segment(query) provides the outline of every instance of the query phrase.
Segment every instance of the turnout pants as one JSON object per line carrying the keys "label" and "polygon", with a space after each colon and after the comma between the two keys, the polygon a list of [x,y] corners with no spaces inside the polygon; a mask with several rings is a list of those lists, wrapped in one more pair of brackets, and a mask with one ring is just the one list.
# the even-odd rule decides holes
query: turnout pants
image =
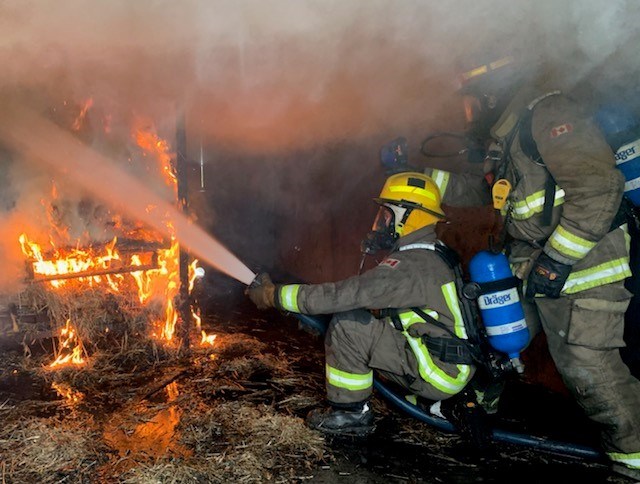
{"label": "turnout pants", "polygon": [[[367,400],[372,393],[373,377],[373,369],[380,371],[384,376],[402,386],[414,394],[430,400],[441,400],[452,396],[453,394],[444,392],[421,378],[416,358],[408,344],[406,336],[387,322],[373,317],[369,312],[362,310],[354,310],[334,315],[325,338],[326,364],[326,384],[328,401],[337,406],[342,406]],[[459,372],[455,366],[432,359],[432,363],[438,362],[438,367],[430,370],[435,373],[447,371],[450,375],[455,375]]]}
{"label": "turnout pants", "polygon": [[629,295],[621,282],[603,286],[559,299],[535,298],[535,305],[548,341],[550,353],[567,387],[589,418],[601,425],[602,446],[612,460],[622,462],[632,467],[640,467],[640,382],[632,376],[629,369],[622,361],[619,350],[623,346],[624,314],[629,302]]}

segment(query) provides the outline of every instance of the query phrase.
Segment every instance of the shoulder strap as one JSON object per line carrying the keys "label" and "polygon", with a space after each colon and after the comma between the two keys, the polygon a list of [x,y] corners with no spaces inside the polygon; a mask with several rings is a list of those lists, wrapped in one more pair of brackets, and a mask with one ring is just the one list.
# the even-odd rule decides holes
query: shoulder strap
{"label": "shoulder strap", "polygon": [[398,251],[402,251],[416,249],[430,250],[436,252],[447,265],[450,269],[454,270],[459,265],[460,261],[457,253],[445,245],[444,243],[438,241],[435,243],[415,243],[400,247]]}
{"label": "shoulder strap", "polygon": [[549,97],[561,94],[561,90],[554,90],[546,93],[536,98],[527,105],[520,117],[520,120],[517,127],[520,147],[526,156],[532,160],[535,164],[545,165],[537,147],[537,144],[533,137],[532,130],[532,120],[534,108],[542,101]]}
{"label": "shoulder strap", "polygon": [[[520,147],[525,155],[533,162],[538,165],[544,166],[544,161],[537,147],[537,143],[533,137],[532,130],[532,126],[533,110],[537,104],[548,97],[560,94],[560,91],[552,91],[541,96],[533,100],[525,109],[520,119],[518,131],[519,141]],[[543,226],[547,226],[551,225],[553,208],[555,200],[555,181],[551,173],[547,171],[548,176],[545,185],[544,203],[542,215],[542,222]]]}

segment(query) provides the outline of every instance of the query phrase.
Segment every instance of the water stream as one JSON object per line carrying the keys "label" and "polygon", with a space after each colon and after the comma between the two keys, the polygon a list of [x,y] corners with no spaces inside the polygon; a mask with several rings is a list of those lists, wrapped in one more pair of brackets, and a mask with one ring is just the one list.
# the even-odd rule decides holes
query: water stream
{"label": "water stream", "polygon": [[201,228],[194,224],[171,203],[163,199],[121,167],[117,162],[87,146],[71,134],[39,114],[15,102],[4,102],[0,114],[0,139],[10,148],[26,160],[44,164],[54,169],[110,206],[136,219],[144,222],[168,237],[174,235],[166,223],[167,219],[172,223],[177,239],[194,255],[217,269],[241,282],[249,284],[256,275],[232,253]]}

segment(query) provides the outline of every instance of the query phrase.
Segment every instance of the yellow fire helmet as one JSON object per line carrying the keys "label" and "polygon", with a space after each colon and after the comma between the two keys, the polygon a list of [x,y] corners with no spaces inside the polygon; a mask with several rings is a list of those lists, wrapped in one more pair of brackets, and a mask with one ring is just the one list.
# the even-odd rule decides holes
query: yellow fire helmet
{"label": "yellow fire helmet", "polygon": [[379,197],[373,200],[382,205],[389,204],[407,209],[401,218],[395,221],[395,230],[399,236],[405,236],[425,226],[434,224],[445,216],[441,206],[441,197],[438,187],[431,178],[421,173],[413,172],[406,172],[393,175],[386,180]]}

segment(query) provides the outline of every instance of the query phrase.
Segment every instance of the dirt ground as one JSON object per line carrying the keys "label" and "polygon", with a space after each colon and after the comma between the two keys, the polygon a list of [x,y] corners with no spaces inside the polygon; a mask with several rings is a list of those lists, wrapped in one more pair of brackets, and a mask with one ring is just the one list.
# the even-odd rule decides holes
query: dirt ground
{"label": "dirt ground", "polygon": [[[231,305],[210,302],[202,327],[218,335],[213,349],[194,347],[191,356],[175,359],[162,354],[130,356],[122,361],[109,360],[111,366],[96,363],[77,369],[50,370],[43,367],[51,358],[46,342],[33,347],[31,356],[26,359],[21,348],[3,350],[0,367],[0,417],[4,423],[0,432],[0,471],[3,483],[91,483],[192,483],[253,482],[384,483],[393,482],[517,482],[526,483],[576,481],[624,483],[630,481],[612,476],[605,464],[539,453],[520,447],[496,444],[481,453],[458,435],[442,433],[399,413],[376,396],[372,404],[377,414],[377,431],[367,440],[327,439],[305,427],[303,418],[309,410],[323,404],[323,352],[321,339],[298,330],[296,320],[274,312],[258,313],[243,300]],[[572,438],[592,446],[597,444],[573,404],[540,388],[516,384],[504,395],[500,410],[502,423],[523,431],[548,432],[555,438]],[[559,430],[558,422],[569,422],[565,430]]]}

